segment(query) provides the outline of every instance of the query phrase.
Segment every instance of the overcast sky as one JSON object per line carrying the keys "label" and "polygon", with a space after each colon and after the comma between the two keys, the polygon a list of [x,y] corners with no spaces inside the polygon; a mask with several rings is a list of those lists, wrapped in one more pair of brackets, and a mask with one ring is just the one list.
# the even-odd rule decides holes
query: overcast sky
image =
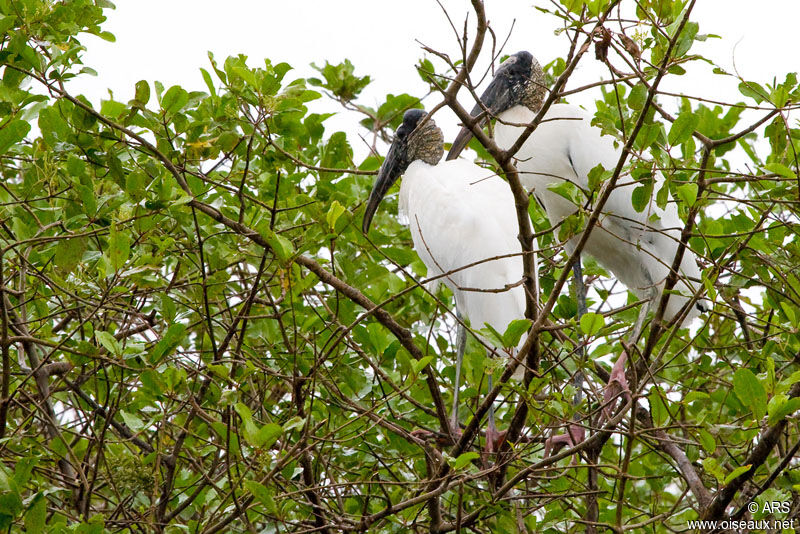
{"label": "overcast sky", "polygon": [[[221,61],[230,54],[247,54],[251,66],[261,66],[263,58],[290,63],[296,70],[287,76],[303,77],[315,74],[308,64],[338,63],[346,58],[352,60],[358,74],[371,76],[374,82],[362,96],[363,104],[375,106],[386,93],[408,93],[422,96],[426,89],[413,67],[424,54],[417,41],[457,57],[458,50],[452,30],[436,0],[377,1],[373,0],[296,0],[289,2],[242,0],[118,0],[116,10],[109,10],[105,29],[117,36],[114,44],[87,35],[82,38],[87,49],[83,61],[100,73],[97,77],[86,76],[71,83],[70,91],[83,93],[97,103],[111,89],[118,100],[130,100],[136,80],[159,80],[167,86],[179,84],[188,89],[206,90],[198,68],[208,68],[208,50]],[[800,70],[797,29],[800,18],[800,0],[698,0],[692,19],[700,22],[700,33],[720,34],[723,39],[712,39],[693,48],[729,71],[735,69],[746,78],[764,83],[777,76],[781,81],[787,72]],[[486,0],[487,17],[499,38],[504,38],[513,27],[506,52],[528,49],[544,64],[567,53],[569,43],[564,35],[555,36],[558,20],[534,9],[532,0]],[[665,88],[723,101],[741,100],[733,84],[710,75],[711,67],[702,63],[683,77],[673,78]],[[589,54],[583,61],[570,86],[608,77],[607,70]],[[465,16],[470,10],[468,0],[441,0],[457,28],[462,28]],[[355,129],[355,118],[342,116],[329,125],[340,129]],[[437,115],[437,120],[451,137],[455,130],[455,119]],[[535,5],[549,6],[544,0],[536,0]],[[437,101],[425,101],[429,109]]]}

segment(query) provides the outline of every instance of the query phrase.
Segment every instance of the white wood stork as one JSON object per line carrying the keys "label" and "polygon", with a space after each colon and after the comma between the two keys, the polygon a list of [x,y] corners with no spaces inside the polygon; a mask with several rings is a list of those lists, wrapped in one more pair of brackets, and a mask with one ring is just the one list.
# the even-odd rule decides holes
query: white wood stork
{"label": "white wood stork", "polygon": [[[641,213],[632,206],[631,194],[638,184],[630,179],[621,179],[611,193],[600,217],[582,251],[592,256],[639,298],[649,302],[642,310],[632,337],[635,342],[647,314],[658,301],[676,254],[683,225],[673,202],[661,209],[652,198]],[[551,224],[556,225],[580,208],[549,188],[564,181],[570,181],[588,196],[589,192],[589,172],[600,163],[607,170],[613,170],[621,157],[611,136],[604,136],[598,128],[591,126],[590,117],[581,109],[565,104],[554,104],[514,157],[521,181],[533,193],[546,212]],[[489,116],[498,118],[494,133],[496,144],[503,150],[510,149],[541,108],[547,91],[542,67],[529,52],[523,51],[510,56],[497,70],[493,79],[471,112],[473,118],[488,110],[481,122],[487,121]],[[687,247],[681,261],[678,280],[668,298],[664,319],[668,321],[675,317],[699,286],[700,272],[695,254]],[[447,160],[456,158],[473,135],[465,126],[454,141]],[[625,390],[624,360],[615,365],[612,380]],[[707,309],[707,303],[701,300],[687,313],[685,323]],[[573,253],[579,234],[565,244],[566,252]],[[578,279],[579,305],[584,284]],[[575,271],[578,278],[581,269],[577,262]],[[653,189],[658,190],[662,184],[657,182]]]}
{"label": "white wood stork", "polygon": [[[464,160],[441,162],[443,135],[432,119],[422,110],[413,109],[407,111],[380,170],[367,204],[362,229],[366,233],[381,200],[395,181],[402,175],[399,202],[400,213],[408,219],[415,250],[426,265],[428,277],[445,275],[441,280],[453,293],[459,315],[468,318],[473,328],[482,328],[487,324],[502,334],[513,320],[525,318],[525,295],[521,282],[523,275],[520,244],[517,239],[518,227],[512,194],[507,184],[492,172]],[[460,330],[456,362],[456,375],[452,421],[453,429],[458,433],[458,392],[465,337]],[[500,436],[495,427],[493,410],[489,410],[486,448],[492,451]],[[493,388],[489,374],[489,389]]]}

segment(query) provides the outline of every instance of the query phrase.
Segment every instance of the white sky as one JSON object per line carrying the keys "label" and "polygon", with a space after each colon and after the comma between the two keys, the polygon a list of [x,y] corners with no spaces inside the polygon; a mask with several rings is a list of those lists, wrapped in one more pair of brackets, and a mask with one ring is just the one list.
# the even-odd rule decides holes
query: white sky
{"label": "white sky", "polygon": [[[246,54],[251,66],[261,66],[264,57],[276,63],[284,60],[296,68],[287,78],[316,75],[309,64],[337,63],[348,57],[355,66],[357,75],[370,75],[374,81],[362,95],[361,103],[375,107],[386,93],[407,93],[422,96],[426,88],[413,67],[424,54],[416,40],[457,57],[458,50],[452,30],[435,0],[378,1],[374,0],[305,0],[283,1],[230,0],[223,2],[208,0],[118,0],[116,10],[110,10],[104,28],[118,38],[114,44],[86,35],[81,40],[87,48],[83,62],[98,71],[98,77],[85,76],[70,83],[70,91],[84,94],[95,102],[106,97],[109,88],[121,102],[132,98],[134,83],[140,79],[161,81],[166,87],[177,83],[190,90],[206,90],[198,68],[210,70],[206,51],[212,51],[220,62],[229,55]],[[692,52],[699,52],[730,72],[735,65],[742,77],[763,83],[799,69],[797,40],[800,0],[698,0],[692,18],[700,23],[700,33],[714,33],[724,37],[696,44]],[[516,20],[506,51],[510,53],[527,48],[544,64],[568,52],[566,35],[553,35],[559,21],[534,9],[532,0],[486,0],[488,20],[501,41]],[[683,77],[675,77],[661,87],[723,101],[743,100],[734,87],[710,76],[711,68],[703,63]],[[589,51],[569,86],[574,87],[609,75]],[[459,30],[470,8],[468,0],[441,0]],[[329,128],[356,131],[356,117],[340,116],[326,123]],[[455,133],[455,119],[441,113],[436,116],[449,140]],[[431,108],[437,101],[434,96],[425,106]],[[549,6],[545,0],[535,0],[536,5]],[[353,136],[349,137],[354,145],[359,141]]]}
{"label": "white sky", "polygon": [[[424,54],[417,41],[457,58],[459,49],[449,24],[436,0],[262,0],[118,0],[116,10],[107,10],[108,20],[103,29],[117,36],[114,44],[84,34],[84,63],[98,71],[98,77],[84,76],[71,82],[68,89],[97,103],[111,91],[123,103],[133,97],[136,80],[160,81],[167,87],[178,83],[188,90],[207,91],[198,68],[210,70],[207,54],[210,50],[221,63],[228,55],[245,54],[251,66],[262,66],[264,58],[291,64],[295,70],[287,75],[287,80],[318,75],[309,64],[337,63],[347,58],[355,65],[357,75],[369,75],[374,82],[363,92],[359,103],[377,108],[386,93],[424,95],[427,88],[416,73],[415,64]],[[695,43],[692,52],[702,54],[730,73],[736,71],[746,79],[762,83],[784,79],[786,73],[800,70],[798,55],[798,21],[800,17],[800,0],[698,0],[691,19],[700,23],[700,33],[719,34],[722,38]],[[549,6],[547,0],[486,0],[487,17],[501,42],[515,23],[505,53],[529,49],[543,65],[567,53],[569,44],[565,35],[555,36],[559,20],[536,10],[532,5]],[[743,101],[734,80],[711,75],[712,66],[699,62],[683,77],[668,76],[661,89],[728,102]],[[354,132],[363,132],[353,114],[342,113],[326,122],[327,136],[338,130],[346,130],[359,162],[368,152]],[[573,76],[568,89],[608,77],[608,71],[588,53]],[[457,28],[463,28],[465,15],[471,12],[469,0],[441,0]],[[446,109],[435,116],[450,141],[458,130],[455,117]],[[596,89],[586,94],[569,97],[571,102],[588,107],[600,92]],[[315,111],[341,111],[336,104],[314,101]],[[760,113],[742,116],[744,123],[755,119]],[[439,101],[435,96],[424,104],[429,109]],[[470,16],[470,32],[474,32],[474,16]],[[480,66],[488,64],[488,48]]]}

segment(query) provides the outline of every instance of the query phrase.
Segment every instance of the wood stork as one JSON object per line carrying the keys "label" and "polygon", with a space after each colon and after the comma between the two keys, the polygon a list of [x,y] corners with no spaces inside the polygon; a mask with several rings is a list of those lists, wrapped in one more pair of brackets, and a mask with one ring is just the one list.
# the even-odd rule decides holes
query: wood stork
{"label": "wood stork", "polygon": [[[407,111],[391,145],[368,200],[362,228],[366,233],[381,200],[395,181],[402,175],[398,209],[408,220],[415,250],[427,267],[429,277],[445,275],[441,280],[453,293],[459,315],[468,318],[473,328],[482,328],[487,324],[502,334],[513,320],[525,318],[525,295],[521,282],[523,275],[520,244],[517,239],[518,227],[512,194],[507,184],[492,172],[465,160],[440,162],[443,155],[443,134],[423,110],[412,109]],[[458,433],[458,393],[464,336],[459,332],[460,343],[457,352],[452,427]],[[500,437],[495,427],[493,409],[489,410],[486,448],[492,451]],[[489,374],[489,389],[493,387]]]}
{"label": "wood stork", "polygon": [[[582,251],[592,256],[638,297],[649,302],[641,311],[632,337],[636,341],[648,311],[658,301],[677,251],[682,225],[674,202],[661,209],[652,198],[641,212],[633,208],[631,197],[637,183],[629,179],[618,182],[603,208],[603,212]],[[556,225],[577,211],[579,206],[550,189],[564,181],[571,182],[589,198],[589,172],[600,163],[605,170],[614,170],[622,154],[614,144],[614,139],[591,125],[589,116],[579,108],[565,104],[554,104],[548,110],[543,119],[515,155],[521,183],[533,193],[546,212],[551,224]],[[487,110],[483,123],[491,116],[497,118],[494,134],[497,145],[504,150],[511,148],[541,108],[547,91],[543,69],[529,52],[523,51],[510,56],[497,70],[493,79],[471,112],[474,118]],[[699,286],[700,272],[695,254],[687,247],[681,261],[678,280],[668,298],[663,319],[669,321],[678,314]],[[473,135],[465,126],[454,141],[446,159],[452,160],[458,156]],[[612,381],[625,390],[624,361],[614,366]],[[687,312],[686,323],[708,308],[706,302],[701,300]],[[579,234],[564,245],[568,253],[572,253],[579,239]],[[577,279],[580,303],[584,283]],[[576,265],[576,279],[580,274],[580,261]],[[656,183],[656,191],[662,184]]]}

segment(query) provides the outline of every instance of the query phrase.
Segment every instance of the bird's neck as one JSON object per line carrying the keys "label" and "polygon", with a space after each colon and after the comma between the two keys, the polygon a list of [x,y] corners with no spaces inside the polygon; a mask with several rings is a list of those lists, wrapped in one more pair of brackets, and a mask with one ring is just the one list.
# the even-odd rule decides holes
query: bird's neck
{"label": "bird's neck", "polygon": [[536,113],[524,105],[516,105],[501,113],[497,116],[503,121],[518,124],[526,124],[531,122],[536,117]]}
{"label": "bird's neck", "polygon": [[496,141],[499,147],[505,150],[509,149],[514,143],[520,135],[523,128],[522,126],[510,126],[513,125],[522,125],[530,123],[535,117],[535,113],[527,107],[522,105],[518,105],[504,111],[498,115],[499,121],[495,128],[495,133]]}
{"label": "bird's neck", "polygon": [[411,191],[425,184],[424,183],[426,171],[434,166],[427,163],[421,160],[414,160],[408,167],[403,175],[400,187],[399,197],[398,214],[402,224],[408,224],[407,213],[408,215],[408,201]]}

